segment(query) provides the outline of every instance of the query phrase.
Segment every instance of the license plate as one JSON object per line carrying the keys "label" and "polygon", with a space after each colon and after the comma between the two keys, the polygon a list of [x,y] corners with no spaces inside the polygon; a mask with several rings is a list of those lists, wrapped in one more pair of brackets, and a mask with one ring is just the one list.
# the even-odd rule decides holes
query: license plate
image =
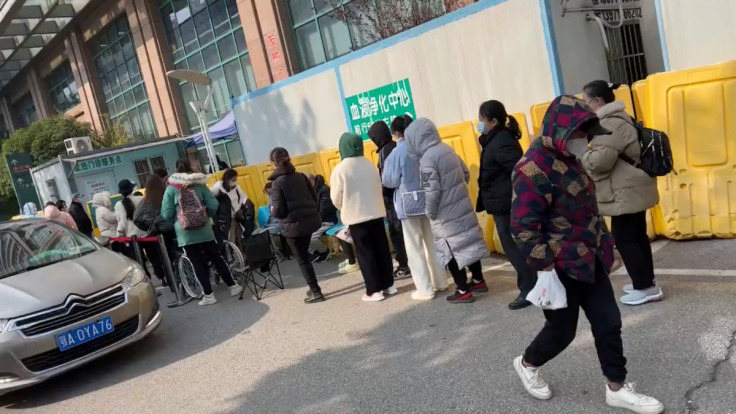
{"label": "license plate", "polygon": [[107,317],[100,320],[74,329],[56,337],[58,347],[60,351],[64,351],[87,342],[114,331],[114,327],[110,317]]}

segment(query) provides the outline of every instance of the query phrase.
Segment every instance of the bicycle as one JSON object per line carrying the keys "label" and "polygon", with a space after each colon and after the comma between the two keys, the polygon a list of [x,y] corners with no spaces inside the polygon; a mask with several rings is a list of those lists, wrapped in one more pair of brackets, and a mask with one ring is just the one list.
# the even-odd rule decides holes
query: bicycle
{"label": "bicycle", "polygon": [[[193,265],[191,261],[183,251],[176,259],[176,263],[175,268],[179,274],[179,281],[187,294],[192,297],[199,299],[204,295],[203,289],[194,271]],[[226,240],[219,243],[224,246],[225,254],[225,259],[228,265],[233,272],[233,277],[237,284],[235,273],[241,271],[245,268],[245,259],[242,253],[235,243]],[[210,276],[216,273],[211,261],[208,267],[210,271]]]}

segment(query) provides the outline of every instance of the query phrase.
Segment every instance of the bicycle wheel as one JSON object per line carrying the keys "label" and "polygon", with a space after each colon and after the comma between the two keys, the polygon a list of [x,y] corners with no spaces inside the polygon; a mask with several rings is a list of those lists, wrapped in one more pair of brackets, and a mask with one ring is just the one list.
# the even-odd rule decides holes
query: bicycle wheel
{"label": "bicycle wheel", "polygon": [[193,265],[186,255],[183,255],[179,260],[178,266],[180,279],[183,287],[187,294],[194,298],[201,298],[204,294],[202,286],[196,276]]}
{"label": "bicycle wheel", "polygon": [[244,257],[242,253],[235,243],[228,241],[224,241],[225,260],[230,268],[234,271],[242,271],[245,266],[245,261]]}

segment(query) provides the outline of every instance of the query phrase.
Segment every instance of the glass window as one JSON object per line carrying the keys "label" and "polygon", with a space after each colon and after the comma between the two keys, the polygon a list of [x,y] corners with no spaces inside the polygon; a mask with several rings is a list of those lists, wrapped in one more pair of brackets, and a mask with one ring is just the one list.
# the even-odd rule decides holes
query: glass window
{"label": "glass window", "polygon": [[331,60],[350,52],[352,48],[352,44],[349,30],[347,24],[339,20],[332,15],[328,14],[319,19],[319,25],[321,32],[325,52],[327,60]]}
{"label": "glass window", "polygon": [[292,19],[295,24],[298,24],[312,18],[314,15],[313,7],[310,0],[289,0],[288,4]]}
{"label": "glass window", "polygon": [[233,57],[237,55],[237,52],[234,40],[232,36],[227,36],[222,39],[218,41],[218,47],[220,54],[221,61],[228,61]]}
{"label": "glass window", "polygon": [[299,28],[295,31],[301,64],[305,68],[309,68],[325,62],[325,51],[318,31],[316,22],[311,22]]}
{"label": "glass window", "polygon": [[231,25],[233,28],[241,26],[239,15],[239,11],[237,5],[236,0],[225,0],[230,18]]}
{"label": "glass window", "polygon": [[243,32],[242,28],[233,32],[233,35],[238,53],[245,52],[247,49],[246,43]]}
{"label": "glass window", "polygon": [[[93,50],[98,52],[92,57],[96,67],[103,68],[106,73],[98,73],[98,77],[104,93],[108,113],[112,122],[119,122],[135,140],[153,139],[157,135],[152,119],[144,84],[140,74],[140,70],[126,15],[110,24],[104,35],[94,37],[91,41]],[[144,117],[148,117],[152,122],[145,123],[139,120]],[[70,96],[76,89],[76,85],[68,88]]]}
{"label": "glass window", "polygon": [[37,119],[36,110],[30,91],[12,105],[12,110],[17,116],[20,127],[27,127]]}
{"label": "glass window", "polygon": [[149,160],[151,164],[152,170],[156,171],[155,170],[160,168],[166,170],[167,170],[167,168],[164,157],[162,156],[157,156],[155,157],[149,158]]}
{"label": "glass window", "polygon": [[246,82],[248,86],[249,91],[255,90],[256,86],[254,72],[250,59],[249,55],[245,55],[241,57],[241,62],[244,72],[246,76]]}
{"label": "glass window", "polygon": [[204,67],[208,69],[213,67],[219,63],[220,59],[218,55],[217,44],[213,44],[203,49],[202,50],[202,58],[204,62]]}
{"label": "glass window", "polygon": [[[61,64],[48,75],[45,80],[54,108],[59,112],[64,112],[72,108],[80,102],[78,91],[76,85],[71,69],[70,63],[66,61]],[[103,93],[108,94],[105,90],[106,85],[109,92],[109,85],[103,84]]]}
{"label": "glass window", "polygon": [[149,163],[147,159],[140,160],[134,160],[134,166],[136,173],[136,182],[140,184],[145,184],[148,177],[151,173],[151,169]]}
{"label": "glass window", "polygon": [[198,48],[197,37],[194,27],[194,23],[191,19],[186,22],[180,26],[180,30],[182,39],[186,53],[190,53]]}
{"label": "glass window", "polygon": [[217,37],[221,35],[230,31],[230,23],[228,17],[227,8],[225,2],[219,1],[212,4],[209,8],[209,10],[215,35]]}
{"label": "glass window", "polygon": [[194,16],[194,23],[196,28],[197,36],[199,40],[200,45],[204,45],[212,41],[214,37],[211,21],[207,10],[203,10]]}
{"label": "glass window", "polygon": [[204,71],[205,66],[203,61],[202,56],[198,51],[197,53],[189,57],[188,62],[189,69],[195,71],[201,72]]}
{"label": "glass window", "polygon": [[246,94],[249,89],[245,80],[244,71],[241,67],[241,62],[238,60],[234,60],[223,66],[223,67],[229,90],[232,96],[240,96]]}

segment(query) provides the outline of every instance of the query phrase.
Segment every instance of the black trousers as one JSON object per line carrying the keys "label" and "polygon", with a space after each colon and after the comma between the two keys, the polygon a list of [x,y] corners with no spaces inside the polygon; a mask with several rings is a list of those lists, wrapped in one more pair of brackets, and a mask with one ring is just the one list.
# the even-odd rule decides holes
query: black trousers
{"label": "black trousers", "polygon": [[139,244],[147,259],[150,261],[154,271],[154,273],[158,279],[165,283],[166,279],[166,273],[158,242],[144,242]]}
{"label": "black trousers", "polygon": [[394,282],[393,277],[393,265],[388,241],[385,234],[384,224],[383,219],[376,219],[361,223],[350,225],[350,231],[355,247],[356,254],[366,286],[366,293],[369,295],[379,292],[392,286]]}
{"label": "black trousers", "polygon": [[229,268],[225,260],[221,255],[218,245],[215,241],[209,241],[185,246],[183,247],[187,256],[192,263],[196,275],[203,288],[204,294],[208,295],[212,294],[212,289],[210,280],[209,261],[213,264],[218,274],[225,282],[229,287],[235,284]]}
{"label": "black trousers", "polygon": [[309,251],[309,247],[311,240],[311,235],[310,235],[293,238],[289,237],[285,238],[288,245],[296,257],[302,274],[311,291],[315,293],[320,293],[321,289],[318,283],[315,271],[311,261],[311,257]]}
{"label": "black trousers", "polygon": [[389,225],[389,236],[395,252],[395,256],[400,268],[408,269],[408,259],[404,242],[402,224],[396,213],[393,203],[386,205],[387,217]]}
{"label": "black trousers", "polygon": [[344,252],[348,259],[348,263],[352,265],[356,263],[355,251],[354,250],[352,244],[349,243],[341,239],[338,239],[342,250]]}
{"label": "black trousers", "polygon": [[595,282],[591,284],[576,281],[558,270],[558,277],[565,287],[567,295],[568,307],[564,309],[543,311],[547,322],[541,331],[525,351],[524,361],[534,366],[541,367],[560,353],[575,339],[580,307],[584,311],[590,323],[600,364],[605,377],[612,382],[621,383],[625,381],[627,373],[621,335],[622,320],[609,277],[605,274],[603,265],[597,260],[596,265]]}
{"label": "black trousers", "polygon": [[[455,282],[457,289],[464,292],[467,292],[469,288],[468,286],[467,275],[465,268],[460,269],[454,257],[448,264],[448,268]],[[482,266],[480,261],[478,261],[468,266],[468,268],[471,272],[471,277],[477,281],[484,281],[482,270]]]}
{"label": "black trousers", "polygon": [[516,244],[513,240],[511,233],[510,222],[510,214],[505,214],[501,215],[495,214],[493,216],[500,241],[507,258],[514,268],[517,274],[517,285],[520,292],[520,296],[525,297],[532,290],[536,283],[537,279],[536,271],[530,268],[526,260],[526,256],[521,252]]}
{"label": "black trousers", "polygon": [[624,265],[632,280],[634,289],[639,290],[644,290],[654,286],[654,272],[653,257],[649,238],[647,234],[646,211],[638,213],[621,215],[612,217],[612,233],[615,239],[615,243],[618,250],[621,255]]}

